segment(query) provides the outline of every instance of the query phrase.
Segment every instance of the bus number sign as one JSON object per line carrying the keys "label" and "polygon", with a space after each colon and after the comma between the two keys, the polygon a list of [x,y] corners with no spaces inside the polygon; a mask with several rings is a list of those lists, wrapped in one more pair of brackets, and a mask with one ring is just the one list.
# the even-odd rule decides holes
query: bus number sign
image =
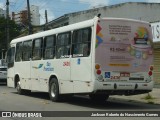
{"label": "bus number sign", "polygon": [[111,76],[111,79],[114,80],[119,80],[120,78],[120,76]]}
{"label": "bus number sign", "polygon": [[120,76],[123,77],[130,77],[130,73],[126,72],[122,72],[121,74],[120,72]]}

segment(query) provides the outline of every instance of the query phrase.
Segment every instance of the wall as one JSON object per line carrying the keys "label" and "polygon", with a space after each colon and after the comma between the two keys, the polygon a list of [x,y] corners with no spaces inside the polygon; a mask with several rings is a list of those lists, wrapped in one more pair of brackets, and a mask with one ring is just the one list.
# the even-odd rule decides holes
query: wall
{"label": "wall", "polygon": [[160,19],[160,14],[159,16],[160,10],[160,4],[158,3],[122,3],[124,4],[120,4],[106,7],[99,8],[83,11],[70,14],[69,15],[69,23],[71,24],[77,22],[79,22],[85,20],[90,19],[99,14],[100,12],[102,16],[103,17],[113,17],[124,18],[128,18],[142,20],[150,22],[159,21]]}

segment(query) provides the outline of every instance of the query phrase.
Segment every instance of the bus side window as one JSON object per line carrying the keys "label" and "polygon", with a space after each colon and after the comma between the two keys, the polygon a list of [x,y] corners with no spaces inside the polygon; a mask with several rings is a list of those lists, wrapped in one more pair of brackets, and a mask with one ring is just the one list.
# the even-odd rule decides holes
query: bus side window
{"label": "bus side window", "polygon": [[31,57],[32,49],[32,40],[28,41],[23,42],[23,46],[22,59],[24,61],[29,61]]}
{"label": "bus side window", "polygon": [[15,62],[20,62],[22,59],[22,44],[23,46],[22,42],[16,44],[16,49]]}
{"label": "bus side window", "polygon": [[7,52],[7,64],[8,68],[10,68],[14,66],[14,61],[15,51],[15,47],[13,47],[9,48],[9,50]]}
{"label": "bus side window", "polygon": [[72,48],[72,57],[88,57],[90,54],[91,38],[91,28],[85,28],[83,29],[75,30],[73,33]]}
{"label": "bus side window", "polygon": [[58,34],[57,38],[56,47],[56,58],[69,58],[70,54],[71,47],[70,43],[71,45],[71,32],[68,32],[64,33]]}
{"label": "bus side window", "polygon": [[38,39],[34,39],[33,44],[32,57],[33,60],[40,60],[42,56],[42,47],[43,49],[42,44],[42,40],[44,39],[40,38],[36,38]]}
{"label": "bus side window", "polygon": [[44,59],[53,59],[55,56],[55,47],[56,37],[54,34],[53,36],[49,36],[45,37],[44,42],[44,51],[43,55]]}

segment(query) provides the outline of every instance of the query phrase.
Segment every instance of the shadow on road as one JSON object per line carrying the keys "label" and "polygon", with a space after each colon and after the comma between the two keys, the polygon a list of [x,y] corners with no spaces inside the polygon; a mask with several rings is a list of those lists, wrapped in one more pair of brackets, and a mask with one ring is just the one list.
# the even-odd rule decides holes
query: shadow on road
{"label": "shadow on road", "polygon": [[[48,93],[42,92],[30,92],[32,93],[21,95],[23,96],[32,97],[33,98],[37,98],[41,99],[50,100],[49,95]],[[12,92],[13,94],[17,94],[18,96],[18,93],[16,92]]]}
{"label": "shadow on road", "polygon": [[0,86],[7,86],[7,84],[5,83],[0,83]]}
{"label": "shadow on road", "polygon": [[[128,101],[115,99],[110,99],[109,97],[108,101],[104,102],[105,103],[93,102],[91,101],[88,96],[74,96],[63,100],[62,101],[57,103],[58,104],[64,103],[78,106],[92,108],[101,110],[105,110],[107,109],[112,110],[110,109],[115,110],[128,110],[126,109],[133,110],[152,110],[150,109],[158,110],[160,109],[160,105],[150,104],[134,102],[132,101],[133,102]],[[32,92],[31,94],[25,95],[23,96],[29,97],[41,99],[49,101],[50,105],[51,104],[53,103],[50,101],[49,95],[48,93],[40,92]],[[17,94],[17,92],[13,92],[11,93]],[[56,104],[55,102],[54,104]]]}
{"label": "shadow on road", "polygon": [[87,98],[77,96],[76,95],[73,99],[65,102],[66,103],[74,105],[82,106],[87,107],[95,108],[103,110],[110,109],[120,110],[125,109],[123,110],[127,109],[131,109],[134,110],[134,109],[138,110],[137,109],[141,110],[154,109],[160,109],[160,105],[149,104],[141,103],[132,102],[124,101],[121,100],[120,102],[118,99],[107,99],[109,100],[103,103],[100,103],[92,102],[89,98],[85,97]]}

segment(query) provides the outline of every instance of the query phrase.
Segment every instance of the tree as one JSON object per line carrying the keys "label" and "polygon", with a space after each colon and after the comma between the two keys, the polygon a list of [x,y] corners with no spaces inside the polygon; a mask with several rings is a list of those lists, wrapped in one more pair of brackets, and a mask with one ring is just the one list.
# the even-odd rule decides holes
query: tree
{"label": "tree", "polygon": [[[5,18],[1,17],[0,18],[0,55],[1,57],[2,50],[6,50],[7,46],[6,39],[7,39],[6,34],[6,28],[7,24],[6,26],[7,20]],[[13,20],[9,20],[9,36],[10,34],[9,38],[10,38],[9,42],[13,39],[20,35],[20,31],[19,27]]]}

